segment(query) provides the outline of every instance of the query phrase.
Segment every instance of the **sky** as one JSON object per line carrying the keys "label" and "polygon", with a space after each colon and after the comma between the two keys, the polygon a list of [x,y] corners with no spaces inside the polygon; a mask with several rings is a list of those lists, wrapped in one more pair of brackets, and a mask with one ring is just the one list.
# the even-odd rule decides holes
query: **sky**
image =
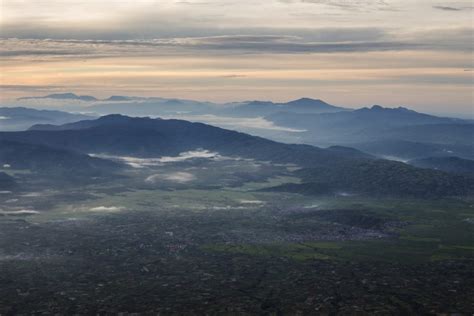
{"label": "sky", "polygon": [[72,92],[103,97],[114,95],[157,96],[223,102],[253,100],[285,101],[302,97],[318,98],[337,105],[356,107],[378,104],[389,106],[405,106],[426,112],[473,114],[474,52],[474,12],[472,1],[424,0],[140,0],[34,0],[1,0],[0,23],[0,101],[5,102],[18,97],[63,92]]}

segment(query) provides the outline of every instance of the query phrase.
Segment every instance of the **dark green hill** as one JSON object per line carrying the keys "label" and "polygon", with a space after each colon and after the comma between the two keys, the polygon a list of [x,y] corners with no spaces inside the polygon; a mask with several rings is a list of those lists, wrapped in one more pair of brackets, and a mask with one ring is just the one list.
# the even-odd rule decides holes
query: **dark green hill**
{"label": "dark green hill", "polygon": [[3,172],[0,172],[0,190],[4,190],[11,189],[16,185],[14,178]]}
{"label": "dark green hill", "polygon": [[349,165],[341,165],[337,168],[332,169],[322,168],[314,168],[302,169],[298,173],[303,179],[303,184],[290,184],[277,187],[270,190],[283,191],[314,195],[341,194],[372,196],[412,197],[421,198],[434,198],[474,194],[474,179],[461,176],[455,176],[440,171],[421,169],[398,162],[383,160],[374,161],[356,161]]}
{"label": "dark green hill", "polygon": [[456,156],[468,159],[474,159],[474,146],[464,145],[445,144],[435,143],[427,143],[399,140],[379,140],[377,141],[353,144],[354,147],[366,152],[383,157],[387,157],[398,158],[402,160],[410,160],[428,157]]}
{"label": "dark green hill", "polygon": [[0,165],[8,164],[13,169],[25,169],[40,173],[50,174],[54,173],[84,175],[90,176],[110,173],[119,169],[121,165],[111,161],[88,156],[85,154],[63,149],[54,148],[43,145],[10,141],[0,140]]}
{"label": "dark green hill", "polygon": [[474,175],[474,160],[464,159],[457,157],[452,156],[450,157],[430,157],[412,160],[407,163],[417,167],[422,168],[426,168],[444,171],[447,172],[461,174],[470,175]]}

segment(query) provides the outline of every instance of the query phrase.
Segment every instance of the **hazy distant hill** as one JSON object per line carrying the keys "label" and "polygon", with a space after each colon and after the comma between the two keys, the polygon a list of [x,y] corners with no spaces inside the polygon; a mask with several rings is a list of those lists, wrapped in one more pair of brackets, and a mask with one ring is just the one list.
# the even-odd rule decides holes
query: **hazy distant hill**
{"label": "hazy distant hill", "polygon": [[465,124],[469,122],[458,119],[439,117],[421,113],[404,108],[384,108],[380,106],[374,106],[371,108],[363,108],[358,110],[333,113],[313,114],[306,114],[282,112],[267,116],[268,119],[280,125],[296,128],[302,128],[306,129],[313,134],[322,134],[321,138],[326,137],[335,139],[352,135],[356,137],[365,136],[363,137],[379,136],[370,134],[373,132],[387,131],[393,128],[417,125],[440,124]]}
{"label": "hazy distant hill", "polygon": [[223,155],[283,163],[292,163],[306,168],[300,174],[308,183],[298,189],[314,194],[344,191],[364,194],[389,195],[431,196],[434,191],[438,196],[466,194],[472,190],[474,186],[471,180],[437,171],[419,169],[405,164],[384,160],[375,160],[370,156],[353,149],[341,147],[323,149],[306,145],[294,145],[284,144],[253,136],[198,123],[192,123],[180,120],[168,120],[144,118],[134,118],[118,115],[109,115],[96,120],[79,122],[65,125],[61,127],[53,127],[14,133],[0,133],[0,139],[27,142],[89,153],[101,153],[113,155],[148,157],[159,157],[165,155],[177,155],[182,152],[193,150],[200,148],[218,152]]}
{"label": "hazy distant hill", "polygon": [[287,111],[291,113],[324,113],[342,111],[346,110],[345,108],[337,107],[320,100],[316,100],[304,98],[286,103],[276,103],[264,101],[253,101],[234,104],[216,104],[208,102],[203,102],[187,100],[173,99],[150,98],[144,99],[127,99],[127,97],[111,97],[102,103],[93,105],[88,107],[88,111],[104,114],[120,114],[136,116],[158,116],[178,114],[197,115],[201,115],[205,114],[210,115],[238,117],[262,117],[283,111]]}
{"label": "hazy distant hill", "polygon": [[[404,108],[384,108],[377,105],[370,108],[364,108],[359,110],[318,114],[278,113],[265,117],[279,126],[303,129],[307,131],[299,134],[302,142],[318,145],[325,145],[338,144],[355,147],[373,154],[403,158],[423,157],[427,155],[446,155],[453,154],[470,157],[470,152],[474,152],[474,148],[472,140],[474,136],[474,121],[440,117],[421,113]],[[430,152],[419,155],[421,148],[425,148]]]}
{"label": "hazy distant hill", "polygon": [[105,101],[128,101],[133,100],[133,97],[123,96],[110,96],[109,98],[102,100]]}
{"label": "hazy distant hill", "polygon": [[409,140],[411,141],[443,144],[450,145],[459,145],[474,146],[474,124],[470,123],[470,124],[459,122],[461,123],[450,123],[428,124],[407,126],[400,128],[392,129],[386,132],[384,136],[388,138],[395,139]]}
{"label": "hazy distant hill", "polygon": [[305,98],[301,98],[296,100],[290,101],[286,103],[279,103],[278,106],[285,108],[290,109],[295,112],[308,113],[315,113],[319,112],[322,113],[343,111],[348,109],[332,105],[322,100],[318,99]]}
{"label": "hazy distant hill", "polygon": [[321,113],[330,113],[348,110],[344,108],[331,105],[321,100],[317,100],[308,98],[302,98],[300,99],[284,103],[275,103],[267,101],[255,101],[247,102],[223,111],[225,115],[246,117],[267,116],[278,112],[299,113],[310,113],[314,114]]}
{"label": "hazy distant hill", "polygon": [[40,110],[22,107],[0,107],[0,131],[25,130],[35,124],[63,124],[83,120],[91,119],[94,117],[81,114],[75,114],[61,111],[49,110]]}
{"label": "hazy distant hill", "polygon": [[228,116],[247,117],[265,116],[282,111],[287,111],[291,113],[325,113],[343,111],[348,109],[329,104],[319,99],[303,98],[284,103],[277,103],[266,101],[253,101],[223,104],[190,100],[152,97],[135,97],[115,95],[105,99],[98,99],[92,96],[83,96],[72,93],[61,93],[43,96],[18,98],[19,101],[26,100],[44,100],[48,99],[70,101],[70,100],[94,102],[87,107],[87,111],[102,114],[121,114],[135,116],[153,116],[183,113],[190,114],[207,114]]}

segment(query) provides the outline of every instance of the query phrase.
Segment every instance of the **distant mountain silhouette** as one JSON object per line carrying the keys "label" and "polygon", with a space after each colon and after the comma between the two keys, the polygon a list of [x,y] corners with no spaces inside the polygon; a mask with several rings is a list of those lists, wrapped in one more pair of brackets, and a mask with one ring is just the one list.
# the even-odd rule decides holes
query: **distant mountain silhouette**
{"label": "distant mountain silhouette", "polygon": [[283,107],[287,107],[295,110],[308,111],[309,113],[313,111],[334,111],[347,110],[347,109],[331,105],[319,99],[303,98],[295,100],[285,103],[278,104]]}
{"label": "distant mountain silhouette", "polygon": [[300,99],[284,103],[276,103],[268,101],[256,101],[246,102],[224,111],[226,115],[248,117],[265,116],[280,112],[299,113],[313,113],[311,114],[328,113],[348,110],[344,108],[331,105],[321,100],[317,100],[308,98],[302,98]]}
{"label": "distant mountain silhouette", "polygon": [[[474,158],[474,145],[471,140],[474,136],[474,121],[442,117],[420,113],[403,107],[393,108],[386,108],[379,105],[355,110],[334,106],[318,99],[302,98],[285,103],[276,103],[268,101],[251,101],[218,105],[213,103],[179,99],[153,98],[118,96],[113,96],[109,98],[85,107],[86,111],[101,114],[113,114],[118,113],[132,116],[171,117],[184,117],[197,121],[212,122],[223,127],[235,129],[280,141],[302,143],[325,147],[336,145],[355,148],[377,156],[406,160],[431,156],[446,156],[452,155],[470,159]],[[48,118],[26,121],[18,125],[8,116],[0,113],[0,130],[24,130],[36,123],[35,129],[59,129],[51,126],[85,119],[87,117],[72,117],[66,120],[52,120]],[[254,122],[240,124],[235,118],[250,118],[263,117],[271,123],[264,124],[260,131]],[[58,97],[74,98],[79,96],[71,93],[52,95]],[[273,123],[274,129],[268,128]],[[235,117],[229,120],[228,116]]]}
{"label": "distant mountain silhouette", "polygon": [[110,96],[109,98],[102,100],[105,101],[128,101],[133,99],[132,97],[124,96]]}
{"label": "distant mountain silhouette", "polygon": [[52,94],[44,96],[30,97],[24,97],[17,99],[19,100],[40,99],[50,99],[67,100],[71,100],[92,101],[97,101],[98,99],[92,96],[84,95],[77,95],[73,93],[60,93],[56,94]]}
{"label": "distant mountain silhouette", "polygon": [[360,133],[365,130],[370,131],[377,129],[384,129],[411,125],[434,124],[445,124],[470,123],[460,119],[444,118],[421,113],[401,107],[397,108],[386,108],[376,105],[370,108],[366,108],[350,111],[340,111],[336,113],[308,114],[304,114],[284,112],[279,113],[266,117],[270,120],[283,126],[309,129],[313,128],[318,130],[331,129],[331,133],[338,130],[343,130]]}
{"label": "distant mountain silhouette", "polygon": [[[334,144],[340,144],[357,148],[373,154],[389,155],[408,158],[421,157],[416,154],[406,154],[410,151],[417,152],[416,148],[410,144],[418,143],[430,147],[432,152],[438,152],[434,155],[441,154],[444,149],[448,155],[450,151],[464,154],[474,149],[472,141],[474,134],[474,121],[440,117],[421,113],[401,107],[397,108],[384,108],[375,104],[375,106],[352,111],[341,111],[336,113],[306,114],[285,112],[275,113],[265,118],[280,126],[307,130],[299,135],[303,143],[327,146]],[[399,152],[393,150],[400,147]],[[389,146],[395,143],[395,147]],[[399,146],[402,142],[405,146]]]}

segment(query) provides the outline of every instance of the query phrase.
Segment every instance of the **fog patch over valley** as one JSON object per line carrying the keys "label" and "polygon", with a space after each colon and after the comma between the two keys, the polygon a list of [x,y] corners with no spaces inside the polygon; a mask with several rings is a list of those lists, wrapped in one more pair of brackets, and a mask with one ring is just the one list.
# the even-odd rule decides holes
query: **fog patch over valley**
{"label": "fog patch over valley", "polygon": [[382,155],[381,158],[388,160],[396,161],[406,163],[410,160],[408,159],[404,159],[400,157],[384,155]]}
{"label": "fog patch over valley", "polygon": [[163,180],[170,181],[180,183],[185,183],[190,182],[196,179],[195,175],[192,174],[188,172],[171,172],[173,173],[169,173],[155,174],[150,176],[145,179],[145,182],[152,183],[156,183],[161,181],[159,180]]}
{"label": "fog patch over valley", "polygon": [[179,155],[174,157],[168,156],[164,156],[160,158],[160,162],[164,163],[171,162],[178,162],[190,159],[197,158],[218,159],[223,159],[224,157],[219,154],[219,153],[201,149],[197,150],[180,153]]}
{"label": "fog patch over valley", "polygon": [[257,200],[240,200],[238,201],[242,204],[254,204],[259,205],[267,203],[265,201]]}
{"label": "fog patch over valley", "polygon": [[89,209],[89,211],[96,212],[117,212],[125,210],[125,207],[119,206],[97,206]]}
{"label": "fog patch over valley", "polygon": [[17,210],[3,211],[1,208],[0,210],[0,215],[32,215],[39,214],[40,212],[30,209],[23,209]]}
{"label": "fog patch over valley", "polygon": [[164,156],[157,158],[143,158],[124,156],[117,156],[102,154],[89,154],[89,156],[94,157],[113,160],[117,161],[122,162],[134,168],[156,167],[163,166],[167,163],[181,162],[184,161],[199,158],[220,160],[231,159],[230,157],[225,157],[216,152],[212,152],[207,150],[201,149],[190,151],[180,153],[178,156]]}
{"label": "fog patch over valley", "polygon": [[39,197],[43,195],[41,192],[29,192],[31,193],[27,193],[20,195],[23,197]]}
{"label": "fog patch over valley", "polygon": [[307,131],[304,129],[292,128],[288,127],[280,126],[271,121],[268,120],[263,117],[233,117],[221,116],[210,114],[204,115],[176,115],[166,118],[174,118],[179,119],[188,120],[192,122],[200,122],[217,126],[224,128],[241,129],[251,129],[264,130],[285,132],[296,133],[301,133]]}

